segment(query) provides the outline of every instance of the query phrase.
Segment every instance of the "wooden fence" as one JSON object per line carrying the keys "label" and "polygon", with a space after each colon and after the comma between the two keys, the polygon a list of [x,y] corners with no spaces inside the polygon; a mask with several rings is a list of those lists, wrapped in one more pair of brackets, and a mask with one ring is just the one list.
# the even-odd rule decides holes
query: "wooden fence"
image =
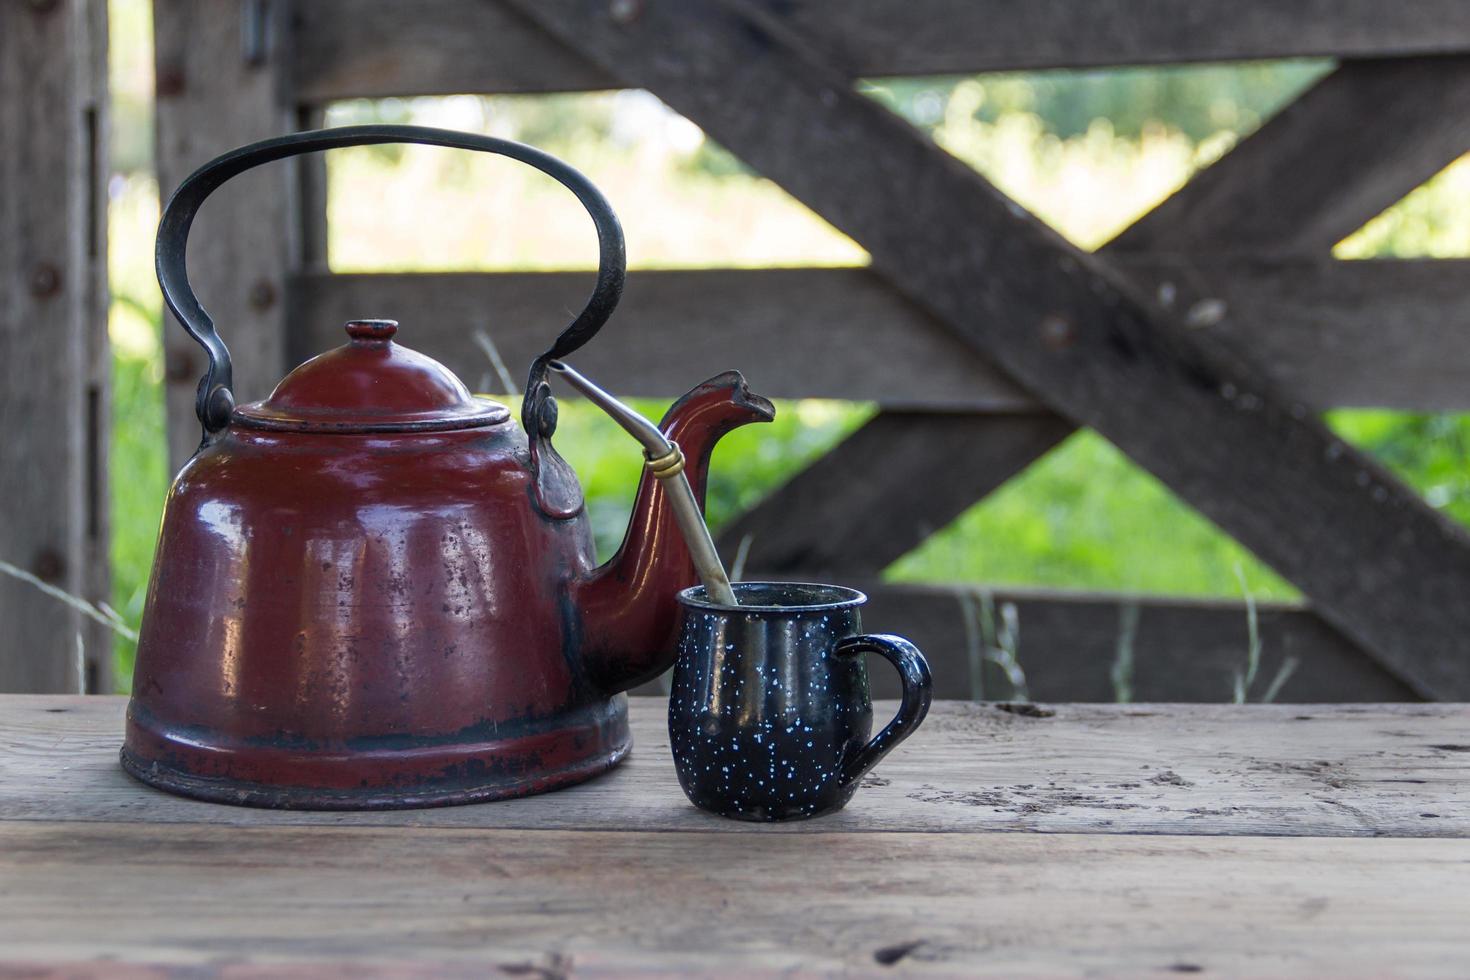
{"label": "wooden fence", "polygon": [[[330,101],[361,97],[647,88],[865,248],[871,268],[632,272],[622,315],[638,337],[588,348],[578,363],[631,394],[671,395],[670,384],[738,365],[764,395],[874,398],[880,414],[725,531],[724,548],[749,540],[748,574],[828,578],[870,587],[869,627],[910,634],[932,655],[941,696],[1012,693],[1001,666],[976,658],[982,613],[1012,613],[1031,698],[1111,700],[1121,686],[1139,700],[1222,700],[1247,657],[1249,616],[1241,604],[1090,594],[979,594],[967,587],[883,585],[879,571],[1082,426],[1094,428],[1300,589],[1309,604],[1258,608],[1263,679],[1294,663],[1279,700],[1470,699],[1470,536],[1319,422],[1320,408],[1370,405],[1422,410],[1470,409],[1470,349],[1453,338],[1470,318],[1462,261],[1334,261],[1330,247],[1470,148],[1470,7],[1459,0],[1213,0],[1098,3],[1087,0],[849,0],[839,6],[803,0],[156,0],[159,182],[166,189],[223,148],[317,123]],[[852,85],[858,77],[1333,55],[1340,66],[1097,254],[1082,253]],[[325,269],[325,166],[318,158],[250,174],[219,194],[202,216],[190,274],[239,356],[237,395],[256,399],[301,356],[334,344],[348,316],[413,314],[416,346],[461,370],[479,362],[472,331],[494,309],[506,360],[523,364],[546,338],[545,311],[575,302],[588,277],[561,273],[339,275]],[[193,451],[200,352],[170,324],[165,362],[174,462]]]}
{"label": "wooden fence", "polygon": [[[645,87],[858,242],[873,256],[871,269],[634,272],[624,316],[639,336],[588,349],[582,364],[633,394],[671,395],[670,384],[738,364],[766,395],[874,397],[885,406],[878,416],[725,532],[726,549],[748,538],[750,572],[870,583],[870,626],[910,633],[935,657],[941,694],[972,693],[978,596],[966,589],[883,586],[878,572],[1083,424],[1095,428],[1300,588],[1311,607],[1260,609],[1264,678],[1295,657],[1284,700],[1470,697],[1470,540],[1395,479],[1324,429],[1313,410],[1342,404],[1465,409],[1470,362],[1449,334],[1470,320],[1470,294],[1459,262],[1335,262],[1329,248],[1470,147],[1470,14],[1461,3],[1197,1],[1186,18],[1164,0],[1129,4],[858,0],[844,4],[643,0],[318,0],[308,3],[161,0],[157,5],[160,178],[165,188],[221,148],[311,123],[336,98]],[[851,84],[859,76],[1337,54],[1342,66],[1097,255],[1081,254]],[[336,343],[339,323],[352,315],[413,313],[418,344],[453,366],[479,362],[470,337],[486,311],[495,309],[506,359],[525,363],[545,336],[544,313],[581,293],[586,277],[563,274],[333,275],[324,268],[323,166],[276,171],[214,206],[195,277],[245,356],[241,395],[255,398],[298,357]],[[1246,658],[1249,617],[1239,605],[1101,596],[998,595],[992,608],[1014,603],[1031,697],[1112,699],[1120,633],[1130,632],[1134,697],[1219,700]],[[168,333],[175,458],[191,449],[197,352],[178,330]],[[1001,670],[981,668],[988,694],[1009,693]]]}

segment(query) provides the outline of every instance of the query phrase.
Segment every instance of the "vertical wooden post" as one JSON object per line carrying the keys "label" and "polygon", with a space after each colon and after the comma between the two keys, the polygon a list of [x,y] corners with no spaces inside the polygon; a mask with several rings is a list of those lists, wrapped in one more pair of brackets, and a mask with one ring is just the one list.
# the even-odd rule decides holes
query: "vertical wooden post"
{"label": "vertical wooden post", "polygon": [[[295,212],[296,258],[296,272],[325,274],[328,270],[328,239],[327,216],[328,180],[325,154],[314,154],[295,158],[297,199]],[[308,331],[290,329],[292,323],[299,324],[300,291],[287,295],[285,356],[287,367],[305,360],[323,348],[312,348],[313,338]],[[322,129],[326,124],[324,106],[298,106],[295,122],[297,130]]]}
{"label": "vertical wooden post", "polygon": [[[107,345],[106,228],[106,4],[100,0],[36,0],[0,4],[0,134],[0,260],[0,416],[5,426],[0,477],[0,558],[43,581],[94,603],[108,599],[106,455],[110,358]],[[111,632],[26,581],[0,575],[0,626],[8,640],[0,655],[0,691],[111,691]]]}
{"label": "vertical wooden post", "polygon": [[[161,193],[167,196],[194,168],[236,145],[290,131],[294,122],[284,69],[291,13],[288,0],[156,0],[154,9],[157,101],[157,166]],[[189,266],[191,282],[234,356],[235,395],[240,402],[263,398],[287,368],[285,327],[287,275],[297,262],[298,223],[295,219],[298,184],[290,160],[239,177],[213,196],[195,224]],[[196,450],[201,433],[194,412],[195,390],[206,363],[203,353],[169,317],[165,319],[164,342],[170,461],[175,470]]]}

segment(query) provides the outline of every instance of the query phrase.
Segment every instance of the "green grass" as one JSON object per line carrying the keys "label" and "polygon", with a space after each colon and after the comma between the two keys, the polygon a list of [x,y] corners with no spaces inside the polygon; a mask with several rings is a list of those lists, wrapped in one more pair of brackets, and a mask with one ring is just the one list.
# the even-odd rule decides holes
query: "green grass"
{"label": "green grass", "polygon": [[[716,447],[710,472],[707,507],[710,523],[716,530],[855,428],[872,412],[868,407],[843,403],[810,400],[777,402],[777,417],[772,423],[750,424],[723,437]],[[555,442],[559,452],[577,469],[585,490],[599,558],[608,559],[621,541],[629,517],[634,489],[641,475],[642,459],[638,445],[601,411],[583,402],[562,402]],[[629,403],[651,419],[659,419],[668,404],[646,399],[629,399]]]}
{"label": "green grass", "polygon": [[[111,493],[112,537],[113,605],[125,621],[136,627],[141,617],[157,532],[170,479],[164,447],[164,410],[157,360],[117,355],[113,363],[113,436],[111,446]],[[116,641],[116,676],[125,682],[130,677],[135,644],[120,635]]]}
{"label": "green grass", "polygon": [[1238,595],[1237,567],[1253,593],[1258,597],[1293,598],[1294,590],[1095,433],[1081,431],[890,568],[889,576],[900,581],[973,581],[1000,584],[1196,595]]}

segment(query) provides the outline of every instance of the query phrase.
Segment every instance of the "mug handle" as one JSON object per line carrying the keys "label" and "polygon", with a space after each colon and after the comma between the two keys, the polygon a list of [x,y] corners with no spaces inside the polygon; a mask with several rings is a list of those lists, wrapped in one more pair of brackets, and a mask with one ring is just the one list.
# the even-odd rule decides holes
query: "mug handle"
{"label": "mug handle", "polygon": [[891,662],[898,671],[902,685],[902,700],[896,716],[872,740],[843,762],[840,777],[844,785],[849,785],[862,777],[889,752],[912,733],[924,719],[930,706],[932,681],[930,669],[925,658],[916,646],[902,637],[886,634],[865,634],[845,638],[834,644],[833,653],[837,657],[877,654]]}

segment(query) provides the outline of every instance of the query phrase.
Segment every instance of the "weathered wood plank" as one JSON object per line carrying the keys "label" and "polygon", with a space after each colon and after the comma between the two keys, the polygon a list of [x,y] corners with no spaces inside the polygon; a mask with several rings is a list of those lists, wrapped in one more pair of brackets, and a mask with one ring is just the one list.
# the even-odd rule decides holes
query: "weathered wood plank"
{"label": "weathered wood plank", "polygon": [[1229,251],[1262,255],[1321,254],[1470,148],[1470,57],[1415,60],[1356,61],[1343,66],[1282,109],[1265,127],[1245,139],[1224,158],[1191,179],[1187,194],[1175,195],[1117,237],[1108,248],[1135,253],[1166,249],[1181,252]]}
{"label": "weathered wood plank", "polygon": [[[1002,411],[1028,407],[1031,399],[868,270],[852,268],[661,271],[632,272],[618,313],[596,342],[577,353],[576,366],[623,393],[674,398],[698,380],[738,366],[761,394],[776,397],[858,398],[902,405],[938,405]],[[502,388],[475,336],[478,330],[492,336],[505,361],[517,371],[540,353],[561,325],[560,312],[581,302],[590,288],[592,273],[308,274],[297,277],[291,299],[293,354],[299,359],[343,342],[343,322],[367,315],[400,318],[402,342],[444,360],[481,391]]]}
{"label": "weathered wood plank", "polygon": [[[1239,602],[1033,590],[870,583],[857,581],[872,600],[864,613],[864,628],[910,636],[933,662],[937,696],[956,698],[1014,698],[1018,693],[998,666],[984,664],[977,689],[971,664],[972,634],[987,597],[997,615],[1012,605],[1019,634],[1015,655],[1026,677],[1026,696],[1051,701],[1113,702],[1123,694],[1135,701],[1220,702],[1231,699],[1235,675],[1246,670],[1250,640],[1247,609]],[[1275,699],[1281,702],[1358,702],[1415,700],[1414,692],[1306,608],[1287,604],[1261,603],[1256,610],[1261,662],[1248,699],[1258,702],[1281,671],[1289,671]],[[875,692],[888,698],[899,694],[895,675],[878,663],[869,672]],[[1130,651],[1120,666],[1120,643]]]}
{"label": "weathered wood plank", "polygon": [[[325,153],[296,158],[298,189],[298,205],[296,215],[299,225],[299,268],[325,272],[328,268],[328,176]],[[326,110],[319,106],[305,106],[297,108],[296,129],[304,131],[324,128],[326,124]],[[287,339],[288,356],[291,349],[291,338]]]}
{"label": "weathered wood plank", "polygon": [[1470,319],[1470,263],[1429,260],[1342,261],[1307,259],[1236,258],[1214,262],[1188,255],[1169,257],[1108,255],[1115,265],[1159,297],[1170,297],[1170,309],[1193,331],[1217,340],[1246,357],[1277,386],[1313,409],[1332,407],[1378,407],[1420,411],[1462,411],[1470,409],[1470,357],[1459,363],[1456,357]]}
{"label": "weathered wood plank", "polygon": [[[109,357],[106,329],[106,5],[67,0],[53,4],[0,4],[0,132],[11,135],[0,142],[0,376],[0,418],[7,420],[0,478],[0,559],[91,602],[108,600],[106,461]],[[0,621],[9,642],[0,657],[0,691],[111,690],[111,634],[24,581],[0,574]]]}
{"label": "weathered wood plank", "polygon": [[[712,833],[372,830],[57,823],[0,826],[0,936],[10,972],[43,975],[112,975],[134,963],[149,964],[143,976],[175,976],[181,968],[230,977],[330,971],[367,976],[870,976],[896,965],[904,975],[1015,976],[1024,975],[1457,976],[1470,952],[1470,841],[1045,837],[1040,835],[769,835],[759,839]],[[42,964],[36,974],[15,970],[21,963]]]}
{"label": "weathered wood plank", "polygon": [[[961,699],[1037,698],[1048,701],[1091,702],[1137,701],[1218,703],[1232,699],[1236,675],[1246,674],[1250,645],[1249,612],[1241,602],[955,585],[898,584],[856,579],[844,574],[838,580],[861,587],[871,598],[863,616],[866,630],[907,635],[922,648],[933,669],[935,697]],[[1247,692],[1248,701],[1261,701],[1278,676],[1284,677],[1274,699],[1280,702],[1376,702],[1417,700],[1414,692],[1306,608],[1290,604],[1257,603],[1259,662],[1256,679]],[[1009,606],[1018,635],[1013,652],[1026,681],[1023,691],[996,662],[981,655],[986,643],[996,644]],[[897,675],[879,663],[869,671],[874,697],[898,698]],[[638,689],[634,694],[666,694],[666,675]],[[988,639],[981,634],[986,607],[996,627]]]}
{"label": "weathered wood plank", "polygon": [[757,0],[854,76],[960,73],[1029,68],[1084,67],[1319,56],[1353,57],[1465,51],[1470,40],[1470,20],[1464,7],[1447,0],[1407,4],[1392,12],[1372,0],[1296,0],[1292,2],[1207,0],[1182,9],[1167,0],[1134,0],[1119,4],[1069,0],[1034,0],[1024,3],[929,0],[900,3],[878,0],[845,3],[840,19],[820,0]]}
{"label": "weathered wood plank", "polygon": [[[635,271],[605,344],[591,345],[577,356],[587,371],[629,394],[672,398],[688,380],[738,366],[761,392],[774,397],[859,398],[893,408],[1036,413],[1041,405],[869,270],[858,268]],[[1115,264],[1152,294],[1172,296],[1172,307],[1200,332],[1221,338],[1255,357],[1271,377],[1313,407],[1384,407],[1429,411],[1470,409],[1470,353],[1460,339],[1470,327],[1470,262],[1445,260],[1340,261],[1311,258],[1262,259],[1200,255],[1125,255]],[[351,317],[385,316],[403,319],[404,341],[444,361],[482,390],[494,390],[496,379],[474,336],[479,329],[491,335],[509,364],[527,363],[557,324],[547,313],[571,306],[586,293],[591,274],[560,273],[304,274],[292,278],[291,356],[295,361],[342,343],[342,324]],[[920,433],[924,419],[915,417],[906,432]]]}
{"label": "weathered wood plank", "polygon": [[[766,0],[768,10],[825,52],[849,76],[948,74],[1004,69],[1095,66],[1311,56],[1368,57],[1470,51],[1470,18],[1459,0],[1425,0],[1388,6],[1374,0],[1197,0],[1185,11],[1169,0],[1137,0],[1124,4],[1066,0],[979,4],[966,0],[846,0],[838,17],[828,3]],[[392,0],[313,0],[300,6],[293,69],[301,98],[315,103],[344,98],[485,92],[547,92],[615,88],[618,80],[546,36],[504,6],[472,0],[426,0],[410,5]]]}
{"label": "weathered wood plank", "polygon": [[[1470,713],[1466,705],[1030,706],[1030,715],[992,705],[939,701],[922,727],[879,766],[846,810],[821,820],[756,827],[712,817],[687,804],[678,786],[669,752],[664,701],[648,698],[630,699],[635,746],[627,762],[605,776],[558,793],[479,806],[403,811],[309,813],[233,807],[188,800],[149,789],[122,773],[117,761],[124,706],[122,698],[12,697],[0,700],[0,823],[61,821],[164,824],[355,826],[598,831],[631,830],[820,835],[835,832],[971,833],[1000,830],[1063,833],[1308,836],[1470,837]],[[875,716],[893,713],[895,702],[875,704]]]}
{"label": "weathered wood plank", "polygon": [[[1298,403],[1227,350],[1174,328],[1099,259],[1079,252],[890,112],[852,91],[846,79],[771,20],[723,3],[646,3],[634,24],[614,24],[605,7],[583,0],[531,3],[507,0],[561,39],[631,84],[650,89],[867,248],[876,268],[1060,413],[1092,426],[1302,589],[1318,611],[1426,697],[1470,696],[1470,662],[1461,643],[1470,626],[1470,534],[1430,508],[1374,461],[1345,445]],[[901,173],[904,194],[885,193]]]}
{"label": "weathered wood plank", "polygon": [[378,829],[46,824],[0,826],[0,938],[9,964],[40,963],[65,976],[115,974],[136,961],[152,965],[146,976],[177,975],[178,967],[233,976],[314,970],[356,975],[720,976],[867,975],[896,965],[905,975],[997,976],[1042,975],[1133,976],[1171,972],[1289,976],[1456,976],[1470,952],[1466,841],[1049,837],[1037,835],[770,835],[759,839],[710,833],[382,830]]}
{"label": "weathered wood plank", "polygon": [[[84,331],[87,379],[84,431],[86,435],[85,544],[86,577],[83,594],[95,602],[112,602],[111,504],[112,354],[108,329],[110,294],[108,259],[108,184],[110,180],[111,106],[109,83],[109,27],[107,3],[85,3],[88,52],[84,64],[88,101],[83,110],[88,149],[84,230],[88,285]],[[109,694],[116,690],[114,655],[115,636],[108,628],[90,620],[83,625],[86,649],[80,691]]]}
{"label": "weathered wood plank", "polygon": [[[156,139],[159,186],[165,197],[197,166],[240,144],[290,131],[294,117],[282,89],[283,35],[290,22],[289,3],[255,4],[250,0],[157,0],[154,12],[157,101]],[[297,262],[296,178],[289,160],[236,178],[212,197],[195,224],[191,239],[190,261],[190,281],[233,352],[236,397],[241,402],[266,396],[285,371],[284,304],[287,273]],[[168,315],[164,332],[167,411],[171,465],[177,469],[199,445],[200,427],[194,412],[195,391],[207,361],[202,351]],[[249,47],[247,9],[265,16],[258,50]]]}

